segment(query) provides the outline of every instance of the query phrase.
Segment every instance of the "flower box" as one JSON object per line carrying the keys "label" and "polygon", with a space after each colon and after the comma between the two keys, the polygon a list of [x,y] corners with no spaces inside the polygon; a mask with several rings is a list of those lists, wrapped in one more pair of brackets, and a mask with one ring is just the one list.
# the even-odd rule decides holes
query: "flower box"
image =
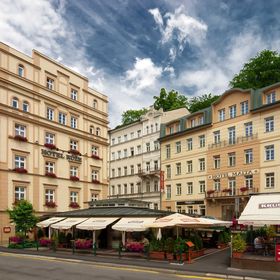
{"label": "flower box", "polygon": [[186,261],[187,259],[187,253],[182,253],[182,254],[181,259],[180,256],[179,254],[176,254],[176,260],[179,261],[180,261],[180,259],[183,261]]}
{"label": "flower box", "polygon": [[15,140],[23,142],[27,142],[28,141],[26,137],[19,135],[15,135],[14,138]]}
{"label": "flower box", "polygon": [[149,253],[149,257],[152,259],[160,260],[164,260],[165,258],[165,252],[163,251],[150,251]]}
{"label": "flower box", "polygon": [[77,150],[72,149],[68,150],[68,154],[69,152],[70,154],[79,156],[82,154]]}
{"label": "flower box", "polygon": [[249,188],[247,187],[241,187],[240,190],[241,192],[245,192],[249,190]]}
{"label": "flower box", "polygon": [[12,243],[16,244],[20,244],[24,241],[23,240],[21,237],[17,236],[13,236],[9,238],[9,242]]}
{"label": "flower box", "polygon": [[99,160],[101,160],[101,158],[97,155],[93,154],[92,153],[91,158]]}
{"label": "flower box", "polygon": [[143,252],[144,250],[144,244],[139,242],[129,242],[131,243],[127,243],[126,246],[125,245],[127,251],[132,252]]}
{"label": "flower box", "polygon": [[231,189],[227,188],[228,189],[223,189],[222,192],[226,193],[230,193],[231,191]]}
{"label": "flower box", "polygon": [[45,176],[53,178],[56,178],[57,177],[55,173],[50,172],[46,172],[45,175]]}
{"label": "flower box", "polygon": [[49,247],[51,244],[51,239],[47,238],[44,238],[44,237],[39,240],[39,245],[42,247]]}
{"label": "flower box", "polygon": [[79,204],[76,202],[70,202],[69,206],[70,208],[74,208],[75,209],[80,208]]}
{"label": "flower box", "polygon": [[194,259],[204,255],[205,253],[205,249],[200,249],[202,250],[190,250],[190,255],[191,259]]}
{"label": "flower box", "polygon": [[21,174],[27,173],[27,170],[24,168],[15,168],[12,170],[18,173],[23,173]]}
{"label": "flower box", "polygon": [[79,181],[80,180],[79,177],[75,176],[70,176],[70,180],[73,181]]}
{"label": "flower box", "polygon": [[97,184],[101,183],[99,182],[101,181],[93,179],[92,182],[92,183]]}
{"label": "flower box", "polygon": [[215,191],[216,190],[208,190],[207,193],[209,195],[213,194]]}
{"label": "flower box", "polygon": [[53,201],[46,201],[44,206],[48,207],[49,208],[53,208],[57,207],[56,203]]}
{"label": "flower box", "polygon": [[49,149],[53,150],[56,149],[56,145],[49,143],[45,143],[44,146]]}
{"label": "flower box", "polygon": [[78,249],[91,249],[93,247],[92,240],[83,239],[79,239],[75,241],[75,248]]}

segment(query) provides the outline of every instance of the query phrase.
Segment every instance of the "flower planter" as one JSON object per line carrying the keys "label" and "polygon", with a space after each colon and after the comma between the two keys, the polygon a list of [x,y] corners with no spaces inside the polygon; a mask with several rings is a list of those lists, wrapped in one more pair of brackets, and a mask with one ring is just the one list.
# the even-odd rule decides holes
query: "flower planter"
{"label": "flower planter", "polygon": [[73,181],[79,181],[79,177],[75,176],[70,176],[70,180]]}
{"label": "flower planter", "polygon": [[243,252],[232,252],[232,257],[238,259],[242,258],[243,254]]}
{"label": "flower planter", "polygon": [[150,251],[149,255],[151,259],[162,260],[166,259],[165,258],[165,253],[162,251]]}
{"label": "flower planter", "polygon": [[19,135],[15,135],[14,138],[15,140],[23,142],[27,142],[28,141],[26,137]]}
{"label": "flower planter", "polygon": [[54,144],[49,143],[45,143],[44,146],[45,147],[52,150],[57,148],[56,147]]}
{"label": "flower planter", "polygon": [[72,149],[68,150],[68,154],[69,152],[70,154],[79,156],[82,154],[77,150]]}
{"label": "flower planter", "polygon": [[75,209],[80,208],[79,204],[76,202],[71,202],[69,205],[70,208],[74,208]]}
{"label": "flower planter", "polygon": [[190,254],[191,259],[194,259],[204,255],[205,253],[205,249],[200,249],[202,250],[198,250],[192,251],[191,249]]}
{"label": "flower planter", "polygon": [[98,155],[94,155],[94,154],[90,156],[94,159],[101,160],[101,159]]}
{"label": "flower planter", "polygon": [[[181,259],[182,261],[186,261],[187,259],[187,253],[182,253]],[[180,261],[180,255],[178,254],[176,254],[176,260],[179,261]]]}
{"label": "flower planter", "polygon": [[210,195],[214,193],[216,191],[212,190],[208,190],[207,193],[207,195]]}
{"label": "flower planter", "polygon": [[41,238],[39,241],[39,245],[42,247],[49,247],[51,244],[51,239],[47,238]]}
{"label": "flower planter", "polygon": [[173,261],[174,259],[174,254],[172,253],[166,253],[166,259],[169,261]]}
{"label": "flower planter", "polygon": [[231,189],[223,189],[222,192],[225,193],[230,193],[231,191]]}
{"label": "flower planter", "polygon": [[101,183],[100,182],[99,180],[92,180],[92,183],[97,184]]}
{"label": "flower planter", "polygon": [[47,172],[46,171],[45,176],[53,178],[56,178],[56,174],[55,173]]}
{"label": "flower planter", "polygon": [[13,171],[15,171],[17,173],[23,173],[21,174],[27,173],[27,170],[24,168],[14,168]]}
{"label": "flower planter", "polygon": [[249,188],[247,187],[242,187],[241,186],[240,191],[243,193],[249,190]]}
{"label": "flower planter", "polygon": [[57,207],[56,203],[52,201],[46,201],[44,206],[45,206],[49,208],[53,208]]}

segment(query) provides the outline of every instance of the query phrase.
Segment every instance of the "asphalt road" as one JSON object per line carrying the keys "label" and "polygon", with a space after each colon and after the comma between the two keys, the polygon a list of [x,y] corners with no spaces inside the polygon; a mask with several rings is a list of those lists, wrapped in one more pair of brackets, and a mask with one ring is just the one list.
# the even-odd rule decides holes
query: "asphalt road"
{"label": "asphalt road", "polygon": [[133,268],[116,266],[110,266],[99,264],[90,264],[79,262],[70,262],[62,260],[52,259],[47,259],[36,256],[8,255],[2,254],[0,257],[0,280],[55,280],[63,279],[68,280],[88,280],[86,279],[95,280],[142,280],[173,280],[185,278],[185,279],[204,280],[215,280],[219,278],[202,277],[187,275],[178,275],[155,271],[149,269],[141,268],[137,269]]}

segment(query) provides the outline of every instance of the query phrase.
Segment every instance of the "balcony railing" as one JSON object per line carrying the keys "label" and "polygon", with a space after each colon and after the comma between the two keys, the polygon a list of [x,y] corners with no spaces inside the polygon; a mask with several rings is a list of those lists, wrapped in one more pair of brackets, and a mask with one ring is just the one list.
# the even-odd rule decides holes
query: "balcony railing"
{"label": "balcony railing", "polygon": [[138,174],[139,177],[152,176],[156,176],[160,174],[160,169],[151,169],[149,170],[143,169],[139,171]]}
{"label": "balcony railing", "polygon": [[225,140],[215,143],[210,144],[208,145],[208,149],[213,149],[226,147],[234,145],[243,143],[257,139],[258,139],[258,135],[257,133],[249,136],[241,136],[233,139]]}
{"label": "balcony railing", "polygon": [[258,193],[260,189],[256,188],[252,188],[248,189],[244,188],[238,188],[233,190],[225,189],[220,191],[208,190],[205,194],[207,199],[216,198],[237,197],[240,196],[247,196],[251,194]]}

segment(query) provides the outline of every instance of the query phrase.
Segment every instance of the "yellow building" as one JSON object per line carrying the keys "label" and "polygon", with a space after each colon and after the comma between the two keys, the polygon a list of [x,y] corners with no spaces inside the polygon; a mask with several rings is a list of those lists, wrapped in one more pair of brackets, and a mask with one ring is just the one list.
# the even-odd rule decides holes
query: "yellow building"
{"label": "yellow building", "polygon": [[[11,208],[17,200],[26,199],[32,203],[37,214],[43,214],[55,211],[65,211],[77,208],[88,207],[84,203],[88,201],[107,197],[108,187],[107,179],[108,115],[108,100],[106,96],[88,87],[88,79],[38,52],[33,50],[31,58],[0,42],[0,187],[0,242],[7,240],[8,236],[13,233],[13,228],[10,223],[5,209]],[[8,231],[11,227],[11,233],[3,233]]]}
{"label": "yellow building", "polygon": [[169,209],[191,213],[204,214],[202,200],[205,204],[207,215],[227,220],[231,220],[235,216],[239,216],[252,193],[280,192],[280,158],[278,154],[280,150],[280,126],[276,124],[280,123],[280,82],[268,87],[257,90],[247,90],[233,89],[224,93],[211,107],[171,123],[161,128],[161,146],[162,168],[165,172],[165,192],[163,196],[163,209]]}

